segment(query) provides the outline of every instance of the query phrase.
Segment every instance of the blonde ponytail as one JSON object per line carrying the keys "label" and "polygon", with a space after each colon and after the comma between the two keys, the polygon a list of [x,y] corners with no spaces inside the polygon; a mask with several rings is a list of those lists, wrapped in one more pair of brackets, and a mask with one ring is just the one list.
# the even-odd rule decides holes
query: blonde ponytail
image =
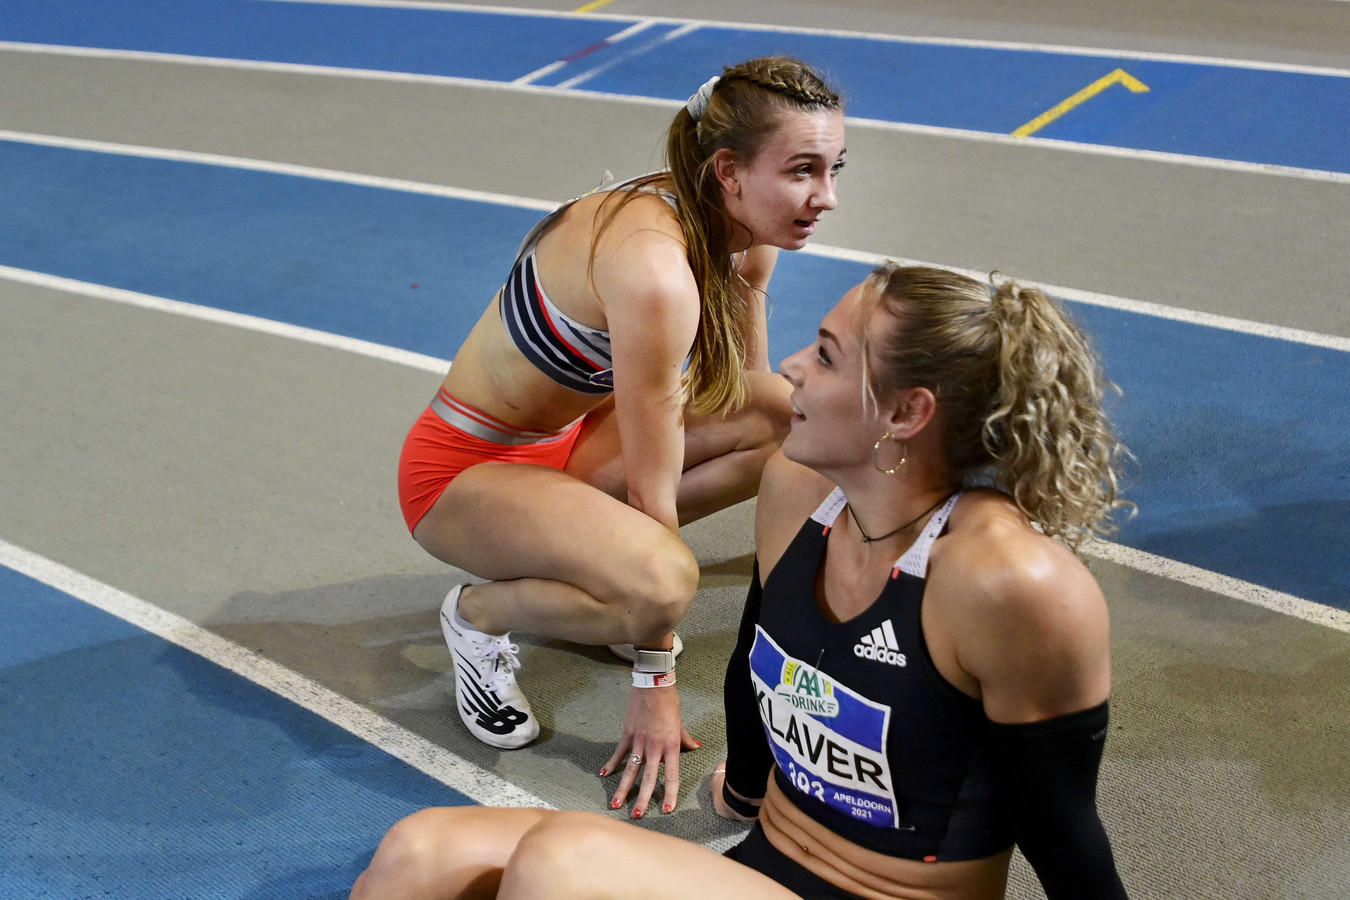
{"label": "blonde ponytail", "polygon": [[1133,505],[1119,499],[1119,465],[1128,452],[1116,438],[1102,403],[1107,383],[1087,338],[1056,303],[1039,290],[996,277],[990,286],[944,270],[883,264],[868,277],[870,307],[883,306],[897,319],[895,328],[868,355],[875,360],[868,384],[876,394],[917,386],[929,387],[938,399],[938,427],[942,428],[948,462],[964,485],[991,484],[1006,493],[1041,530],[1075,548],[1088,537],[1103,537],[1114,532],[1113,510]]}
{"label": "blonde ponytail", "polygon": [[983,442],[995,457],[994,484],[1011,495],[1020,508],[1049,534],[1062,536],[1073,546],[1089,535],[1102,537],[1116,530],[1109,513],[1125,502],[1116,500],[1119,490],[1118,459],[1126,452],[1115,437],[1102,404],[1107,383],[1086,336],[1049,297],[1039,290],[1002,279],[992,289],[991,305],[1000,335],[998,404],[983,423]]}

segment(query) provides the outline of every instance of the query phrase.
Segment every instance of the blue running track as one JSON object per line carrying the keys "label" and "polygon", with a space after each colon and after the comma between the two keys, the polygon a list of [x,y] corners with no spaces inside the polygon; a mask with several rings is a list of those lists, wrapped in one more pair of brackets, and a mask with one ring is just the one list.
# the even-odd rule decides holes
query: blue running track
{"label": "blue running track", "polygon": [[1116,84],[1043,128],[1035,136],[1119,147],[1350,173],[1350,73],[1293,72],[1176,61],[930,43],[916,41],[650,22],[620,40],[606,42],[645,20],[560,14],[538,15],[247,0],[8,0],[0,6],[0,41],[443,76],[494,82],[520,81],[554,64],[563,64],[531,82],[633,96],[683,100],[698,84],[689,77],[756,55],[790,52],[823,68],[847,89],[850,115],[860,118],[1008,134],[1119,67],[1150,89],[1136,94]]}
{"label": "blue running track", "polygon": [[389,824],[424,806],[470,803],[465,797],[318,717],[229,671],[52,588],[0,566],[0,723],[0,864],[0,898],[67,900],[89,897],[157,898],[344,898]]}
{"label": "blue running track", "polygon": [[[387,825],[421,806],[470,801],[318,717],[211,663],[58,591],[0,566],[0,834],[26,836],[0,846],[0,897],[343,897]],[[1137,94],[1115,84],[1036,132],[1036,137],[1350,174],[1350,80],[1344,74],[1263,70],[1233,66],[598,17],[240,0],[2,0],[0,45],[31,44],[403,73],[680,100],[720,65],[763,53],[791,52],[822,66],[847,89],[853,117],[1006,135],[1118,67],[1150,88]],[[0,141],[0,264],[281,321],[448,358],[499,284],[517,242],[538,213],[517,208],[251,171]],[[1342,609],[1350,609],[1350,473],[1350,354],[1096,307],[1075,306],[1125,395],[1112,409],[1138,460],[1126,489],[1142,511],[1122,532],[1123,544]],[[810,341],[822,312],[863,275],[867,266],[804,254],[784,254],[775,279],[770,341],[779,357]]]}
{"label": "blue running track", "polygon": [[[217,167],[0,142],[0,204],[12,213],[0,219],[0,264],[266,317],[448,359],[499,285],[517,242],[539,213],[491,204]],[[1120,535],[1127,545],[1339,608],[1350,609],[1350,555],[1342,552],[1350,524],[1350,478],[1343,463],[1350,440],[1350,353],[1094,307],[1076,306],[1075,312],[1095,334],[1110,375],[1125,391],[1114,412],[1126,441],[1138,457],[1128,492],[1143,511]],[[803,254],[783,254],[775,278],[770,343],[780,357],[811,341],[823,312],[865,273],[864,265]]]}

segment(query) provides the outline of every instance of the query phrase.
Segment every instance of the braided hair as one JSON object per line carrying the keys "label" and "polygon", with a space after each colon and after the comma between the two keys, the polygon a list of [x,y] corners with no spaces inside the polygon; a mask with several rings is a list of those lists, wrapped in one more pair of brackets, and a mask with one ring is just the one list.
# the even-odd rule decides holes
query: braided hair
{"label": "braided hair", "polygon": [[[676,211],[685,239],[689,264],[699,289],[701,310],[697,332],[683,380],[684,399],[697,413],[720,413],[741,407],[749,397],[743,373],[752,352],[754,317],[750,285],[736,273],[731,260],[732,224],[726,214],[722,192],[713,170],[713,157],[720,149],[730,149],[742,162],[751,162],[782,124],[783,113],[843,110],[843,101],[809,65],[788,56],[761,57],[724,68],[716,83],[699,92],[705,96],[696,119],[687,106],[677,113],[667,131],[666,156],[668,171],[638,180],[609,210],[596,233],[596,240],[638,188],[657,183],[673,191],[678,201]],[[591,267],[596,254],[592,244]]]}

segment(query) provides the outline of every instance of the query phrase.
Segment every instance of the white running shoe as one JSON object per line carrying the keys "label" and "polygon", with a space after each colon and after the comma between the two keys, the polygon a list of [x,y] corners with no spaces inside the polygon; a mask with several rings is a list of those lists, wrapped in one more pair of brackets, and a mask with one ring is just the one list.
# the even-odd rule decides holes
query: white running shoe
{"label": "white running shoe", "polygon": [[[630,663],[634,662],[636,658],[635,649],[633,644],[615,644],[613,645],[607,645],[611,653],[617,657]],[[683,648],[683,644],[677,632],[674,636],[672,651],[677,658],[682,652]]]}
{"label": "white running shoe", "polygon": [[521,667],[517,646],[509,641],[509,634],[491,635],[465,626],[455,613],[464,584],[451,589],[442,605],[440,616],[442,632],[451,652],[454,668],[457,704],[461,719],[472,734],[482,742],[503,749],[519,748],[533,741],[539,734],[538,723],[516,681],[516,671]]}

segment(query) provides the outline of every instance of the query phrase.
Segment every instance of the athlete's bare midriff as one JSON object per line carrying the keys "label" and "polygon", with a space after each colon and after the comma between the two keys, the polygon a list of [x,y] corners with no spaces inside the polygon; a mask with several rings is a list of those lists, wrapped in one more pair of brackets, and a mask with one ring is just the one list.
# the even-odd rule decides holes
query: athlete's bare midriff
{"label": "athlete's bare midriff", "polygon": [[[499,315],[499,297],[494,297],[459,349],[442,387],[462,402],[518,428],[559,432],[606,401],[606,396],[578,393],[558,384],[533,365],[514,345]],[[617,201],[617,197],[602,194],[583,198],[567,209],[540,239],[536,251],[542,285],[551,300],[570,317],[583,324],[602,330],[607,329],[602,305],[590,289],[587,269],[598,209],[604,200]],[[616,231],[655,227],[679,229],[668,204],[652,195],[636,196],[614,224]]]}
{"label": "athlete's bare midriff", "polygon": [[525,358],[511,341],[502,323],[495,298],[477,323],[458,352],[443,383],[444,389],[462,402],[520,429],[554,432],[562,430],[607,400],[604,395],[581,394],[556,383]]}
{"label": "athlete's bare midriff", "polygon": [[774,778],[770,776],[759,818],[767,838],[778,850],[817,875],[849,892],[874,900],[999,900],[1004,897],[1011,849],[979,860],[930,863],[887,856],[857,845],[836,834],[797,808],[781,792]]}

